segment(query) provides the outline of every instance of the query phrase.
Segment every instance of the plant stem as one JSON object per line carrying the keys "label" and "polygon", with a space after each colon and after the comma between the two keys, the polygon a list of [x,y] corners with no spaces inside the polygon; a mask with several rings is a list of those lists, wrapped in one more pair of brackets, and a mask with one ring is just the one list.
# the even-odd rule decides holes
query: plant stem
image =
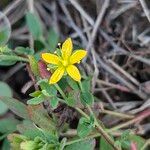
{"label": "plant stem", "polygon": [[57,83],[55,84],[54,84],[56,88],[64,99],[65,101],[67,98],[65,94]]}
{"label": "plant stem", "polygon": [[148,139],[145,143],[141,149],[141,150],[145,150],[148,145],[150,145],[150,139]]}
{"label": "plant stem", "polygon": [[84,112],[79,108],[76,107],[75,109],[81,114],[83,115],[81,116],[87,117],[85,118],[90,119],[90,117]]}
{"label": "plant stem", "polygon": [[81,81],[77,82],[79,83],[79,86],[82,92],[83,92],[83,89]]}
{"label": "plant stem", "polygon": [[[97,129],[100,133],[107,141],[113,148],[115,150],[120,150],[120,149],[116,147],[114,141],[112,139],[101,126],[98,122],[96,117],[95,116],[92,110],[88,105],[87,107],[92,115],[93,115],[95,120],[95,124]],[[59,86],[58,84],[55,84],[56,89],[57,89],[64,99],[66,100],[67,98],[65,94]],[[79,108],[76,107],[75,109],[83,116],[87,118],[88,119],[90,119],[90,117],[84,112]],[[81,87],[83,86],[79,84]]]}
{"label": "plant stem", "polygon": [[102,113],[111,115],[125,119],[130,119],[134,118],[134,115],[128,115],[123,113],[111,111],[109,110],[105,110],[105,109],[100,112]]}
{"label": "plant stem", "polygon": [[98,121],[95,115],[89,105],[87,107],[89,111],[93,116],[95,120],[95,124],[97,128],[97,129],[100,133],[106,140],[115,150],[119,150],[119,148],[115,146],[115,143],[105,130],[104,130],[98,122]]}

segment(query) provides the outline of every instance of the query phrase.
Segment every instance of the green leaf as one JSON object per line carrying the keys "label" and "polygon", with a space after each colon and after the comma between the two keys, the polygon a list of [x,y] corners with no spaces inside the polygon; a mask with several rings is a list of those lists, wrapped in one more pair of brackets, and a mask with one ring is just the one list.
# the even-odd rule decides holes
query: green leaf
{"label": "green leaf", "polygon": [[56,97],[51,97],[50,100],[50,104],[54,110],[58,105],[58,101],[59,102],[58,98],[55,96]]}
{"label": "green leaf", "polygon": [[19,55],[33,55],[34,54],[34,50],[27,47],[28,48],[25,48],[20,46],[16,48],[15,48],[14,52],[15,52]]}
{"label": "green leaf", "polygon": [[35,58],[37,58],[38,61],[41,57],[41,53],[44,49],[45,51],[45,46],[43,42],[40,40],[35,40],[34,43],[34,48],[36,52],[35,56],[36,55],[39,55]]}
{"label": "green leaf", "polygon": [[9,109],[15,113],[17,115],[25,119],[28,119],[29,117],[26,105],[19,101],[13,98],[5,97],[0,97],[0,100],[7,105]]}
{"label": "green leaf", "polygon": [[37,128],[36,129],[33,122],[28,120],[25,120],[21,123],[23,124],[20,124],[17,126],[17,130],[23,135],[32,140],[34,140],[34,138],[38,136],[44,138],[43,132]]}
{"label": "green leaf", "polygon": [[7,105],[0,101],[0,116],[5,114],[8,110],[8,109]]}
{"label": "green leaf", "polygon": [[80,100],[79,102],[79,91],[75,90],[73,90],[69,92],[68,95],[67,101],[66,101],[69,106],[74,107],[78,104],[79,104]]}
{"label": "green leaf", "polygon": [[41,26],[39,18],[34,14],[29,12],[26,14],[27,27],[28,26],[30,32],[31,32],[34,39],[40,39],[40,38],[42,35],[42,26]]}
{"label": "green leaf", "polygon": [[132,142],[136,143],[138,149],[141,149],[145,142],[145,141],[142,137],[135,135],[131,134],[130,131],[131,130],[127,130],[124,132],[123,133],[120,138],[118,138],[116,142],[114,142],[120,144],[123,148],[128,149],[130,149],[131,143]]}
{"label": "green leaf", "polygon": [[6,46],[0,46],[0,53],[4,54],[8,54],[13,52],[12,51],[8,46],[9,45],[4,45]]}
{"label": "green leaf", "polygon": [[10,23],[8,19],[4,13],[0,13],[1,18],[0,19],[1,24],[0,27],[0,45],[5,45],[10,37],[11,32],[11,28]]}
{"label": "green leaf", "polygon": [[132,142],[136,143],[137,147],[137,149],[139,149],[140,150],[143,146],[145,144],[145,140],[141,137],[136,135],[133,135],[133,134],[129,136],[129,140]]}
{"label": "green leaf", "polygon": [[89,92],[81,92],[80,97],[82,104],[84,105],[89,104],[87,105],[92,105],[94,101],[94,99],[93,95]]}
{"label": "green leaf", "polygon": [[33,140],[37,137],[42,137],[40,138],[45,139],[49,142],[53,142],[51,141],[55,142],[57,141],[57,137],[55,135],[51,134],[50,133],[46,131],[46,132],[40,128],[40,129],[35,127],[34,123],[28,120],[24,120],[23,123],[18,125],[17,128],[20,133],[30,139]]}
{"label": "green leaf", "polygon": [[2,135],[0,137],[0,141],[3,139],[9,134],[15,131],[16,131],[16,127],[19,122],[19,121],[13,118],[3,118],[5,119],[1,119],[0,122],[0,133],[2,133]]}
{"label": "green leaf", "polygon": [[48,42],[50,50],[50,52],[54,52],[57,46],[59,40],[59,36],[57,32],[56,34],[56,32],[52,27],[49,31],[48,36]]}
{"label": "green leaf", "polygon": [[38,90],[39,91],[36,91],[32,93],[28,94],[32,97],[37,97],[41,95],[42,93],[42,92]]}
{"label": "green leaf", "polygon": [[87,140],[79,142],[74,143],[65,147],[64,150],[94,150],[95,144],[95,140],[93,139],[89,139],[91,140]]}
{"label": "green leaf", "polygon": [[0,49],[0,57],[2,57],[0,60],[0,66],[7,66],[14,65],[16,62],[16,60],[11,60],[10,57],[8,58],[7,56],[15,56],[10,48],[6,45],[7,46],[1,46]]}
{"label": "green leaf", "polygon": [[42,94],[46,94],[46,96],[56,96],[57,94],[57,90],[54,85],[50,85],[48,82],[44,82],[44,81],[40,83],[40,88],[41,86],[42,91],[46,92]]}
{"label": "green leaf", "polygon": [[8,61],[2,60],[0,60],[0,66],[10,66],[15,64],[16,62],[17,61],[13,61],[7,60]]}
{"label": "green leaf", "polygon": [[33,115],[30,115],[30,119],[41,128],[44,130],[48,131],[53,133],[56,127],[55,123],[53,121],[48,115],[46,110],[40,105],[34,106],[35,105],[30,105],[29,104],[28,109],[29,114],[31,114]]}
{"label": "green leaf", "polygon": [[[6,83],[2,82],[0,82],[0,90],[1,88],[0,93],[0,97],[3,96],[13,97],[12,96],[12,92],[10,88]],[[1,101],[0,102],[0,115],[1,115],[5,114],[8,110],[8,106],[4,103]]]}
{"label": "green leaf", "polygon": [[99,150],[113,150],[112,146],[102,137],[100,139],[100,146]]}
{"label": "green leaf", "polygon": [[1,119],[0,122],[0,132],[3,133],[8,133],[12,132],[16,130],[16,127],[19,123],[19,121],[13,118],[3,118],[5,119]]}
{"label": "green leaf", "polygon": [[39,96],[31,99],[27,101],[27,104],[30,105],[37,105],[41,103],[45,100],[45,97],[43,95],[39,95]]}
{"label": "green leaf", "polygon": [[[6,55],[2,54],[1,56],[0,54],[0,65],[2,61],[2,64],[5,64],[3,63],[8,61],[10,63],[14,63],[18,61],[21,61],[28,62],[28,60],[29,59],[25,58],[19,56],[13,55]],[[7,65],[8,65],[8,64],[7,63]]]}
{"label": "green leaf", "polygon": [[66,79],[67,78],[62,78],[58,83],[59,86],[64,92],[68,86]]}
{"label": "green leaf", "polygon": [[35,56],[30,55],[28,56],[31,69],[31,70],[36,77],[40,76],[39,75],[39,72],[38,63],[34,57]]}
{"label": "green leaf", "polygon": [[75,81],[69,77],[67,77],[67,81],[70,87],[74,90],[79,90],[79,87],[76,81]]}
{"label": "green leaf", "polygon": [[84,92],[89,92],[91,89],[91,77],[88,78],[84,80],[83,80],[81,84],[82,84],[82,87]]}
{"label": "green leaf", "polygon": [[66,102],[67,102],[68,105],[72,107],[76,105],[76,102],[74,98],[72,97],[68,97]]}
{"label": "green leaf", "polygon": [[77,132],[80,137],[85,137],[86,136],[92,131],[93,127],[93,123],[89,122],[91,121],[87,119],[82,117],[79,121],[77,129]]}

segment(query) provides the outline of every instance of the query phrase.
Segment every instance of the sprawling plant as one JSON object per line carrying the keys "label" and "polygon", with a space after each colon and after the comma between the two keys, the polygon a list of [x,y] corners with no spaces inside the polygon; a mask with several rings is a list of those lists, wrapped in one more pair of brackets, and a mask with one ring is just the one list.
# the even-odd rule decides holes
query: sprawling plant
{"label": "sprawling plant", "polygon": [[[126,125],[122,125],[107,129],[103,124],[94,109],[94,102],[96,99],[91,91],[91,82],[92,76],[88,76],[81,71],[81,74],[76,65],[78,65],[83,58],[87,56],[87,51],[79,48],[73,52],[73,46],[71,38],[67,38],[63,44],[55,44],[59,41],[54,31],[52,36],[56,41],[51,42],[52,48],[49,49],[48,41],[52,39],[45,40],[42,33],[41,29],[36,17],[32,14],[28,12],[27,17],[27,21],[29,29],[32,34],[34,40],[40,41],[43,45],[44,51],[37,51],[33,48],[25,47],[17,47],[13,50],[7,46],[0,46],[0,65],[12,65],[19,61],[23,62],[27,67],[28,72],[34,84],[35,90],[34,92],[30,93],[30,99],[25,104],[18,100],[13,98],[9,88],[4,83],[0,83],[1,88],[5,88],[7,92],[6,94],[2,93],[0,99],[4,108],[5,108],[4,112],[8,110],[8,108],[21,118],[17,119],[13,118],[4,119],[0,124],[0,130],[4,132],[0,139],[9,139],[11,149],[18,150],[89,150],[94,150],[97,146],[101,150],[114,150],[128,149],[135,147],[140,150],[145,143],[144,139],[138,136],[134,135],[132,130],[127,130],[120,135],[116,136],[118,131],[120,134],[122,127],[126,127]],[[97,141],[99,141],[100,145],[96,145]],[[71,122],[75,123],[73,128]],[[123,115],[118,113],[117,115]]]}

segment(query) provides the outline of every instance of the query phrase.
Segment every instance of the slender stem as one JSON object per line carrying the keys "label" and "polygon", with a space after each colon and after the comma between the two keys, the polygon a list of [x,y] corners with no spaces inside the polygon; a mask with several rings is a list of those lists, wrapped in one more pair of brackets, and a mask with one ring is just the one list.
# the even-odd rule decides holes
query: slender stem
{"label": "slender stem", "polygon": [[141,150],[145,150],[148,145],[150,145],[150,139],[148,139],[145,143],[141,149]]}
{"label": "slender stem", "polygon": [[81,116],[87,117],[85,118],[90,119],[90,117],[84,112],[79,108],[76,107],[75,109],[81,114],[83,115]]}
{"label": "slender stem", "polygon": [[100,112],[102,113],[112,115],[118,117],[126,119],[130,119],[134,118],[134,115],[128,115],[123,113],[111,111],[109,110],[105,110],[105,109]]}
{"label": "slender stem", "polygon": [[78,82],[81,90],[83,93],[83,87],[81,81]]}
{"label": "slender stem", "polygon": [[115,143],[105,130],[104,130],[98,122],[98,121],[95,115],[90,107],[91,106],[87,106],[87,107],[89,111],[94,117],[95,121],[95,126],[96,124],[97,129],[100,133],[106,140],[115,150],[119,150],[119,148],[115,146]]}
{"label": "slender stem", "polygon": [[65,94],[62,90],[57,83],[55,85],[56,89],[57,89],[64,99],[65,101],[67,98]]}

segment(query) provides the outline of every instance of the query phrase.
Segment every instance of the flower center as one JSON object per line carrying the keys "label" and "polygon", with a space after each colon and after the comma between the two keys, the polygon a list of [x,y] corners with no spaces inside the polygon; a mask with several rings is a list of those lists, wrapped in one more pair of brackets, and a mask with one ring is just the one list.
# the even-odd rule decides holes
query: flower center
{"label": "flower center", "polygon": [[62,60],[62,64],[64,67],[68,66],[68,61],[66,60]]}

